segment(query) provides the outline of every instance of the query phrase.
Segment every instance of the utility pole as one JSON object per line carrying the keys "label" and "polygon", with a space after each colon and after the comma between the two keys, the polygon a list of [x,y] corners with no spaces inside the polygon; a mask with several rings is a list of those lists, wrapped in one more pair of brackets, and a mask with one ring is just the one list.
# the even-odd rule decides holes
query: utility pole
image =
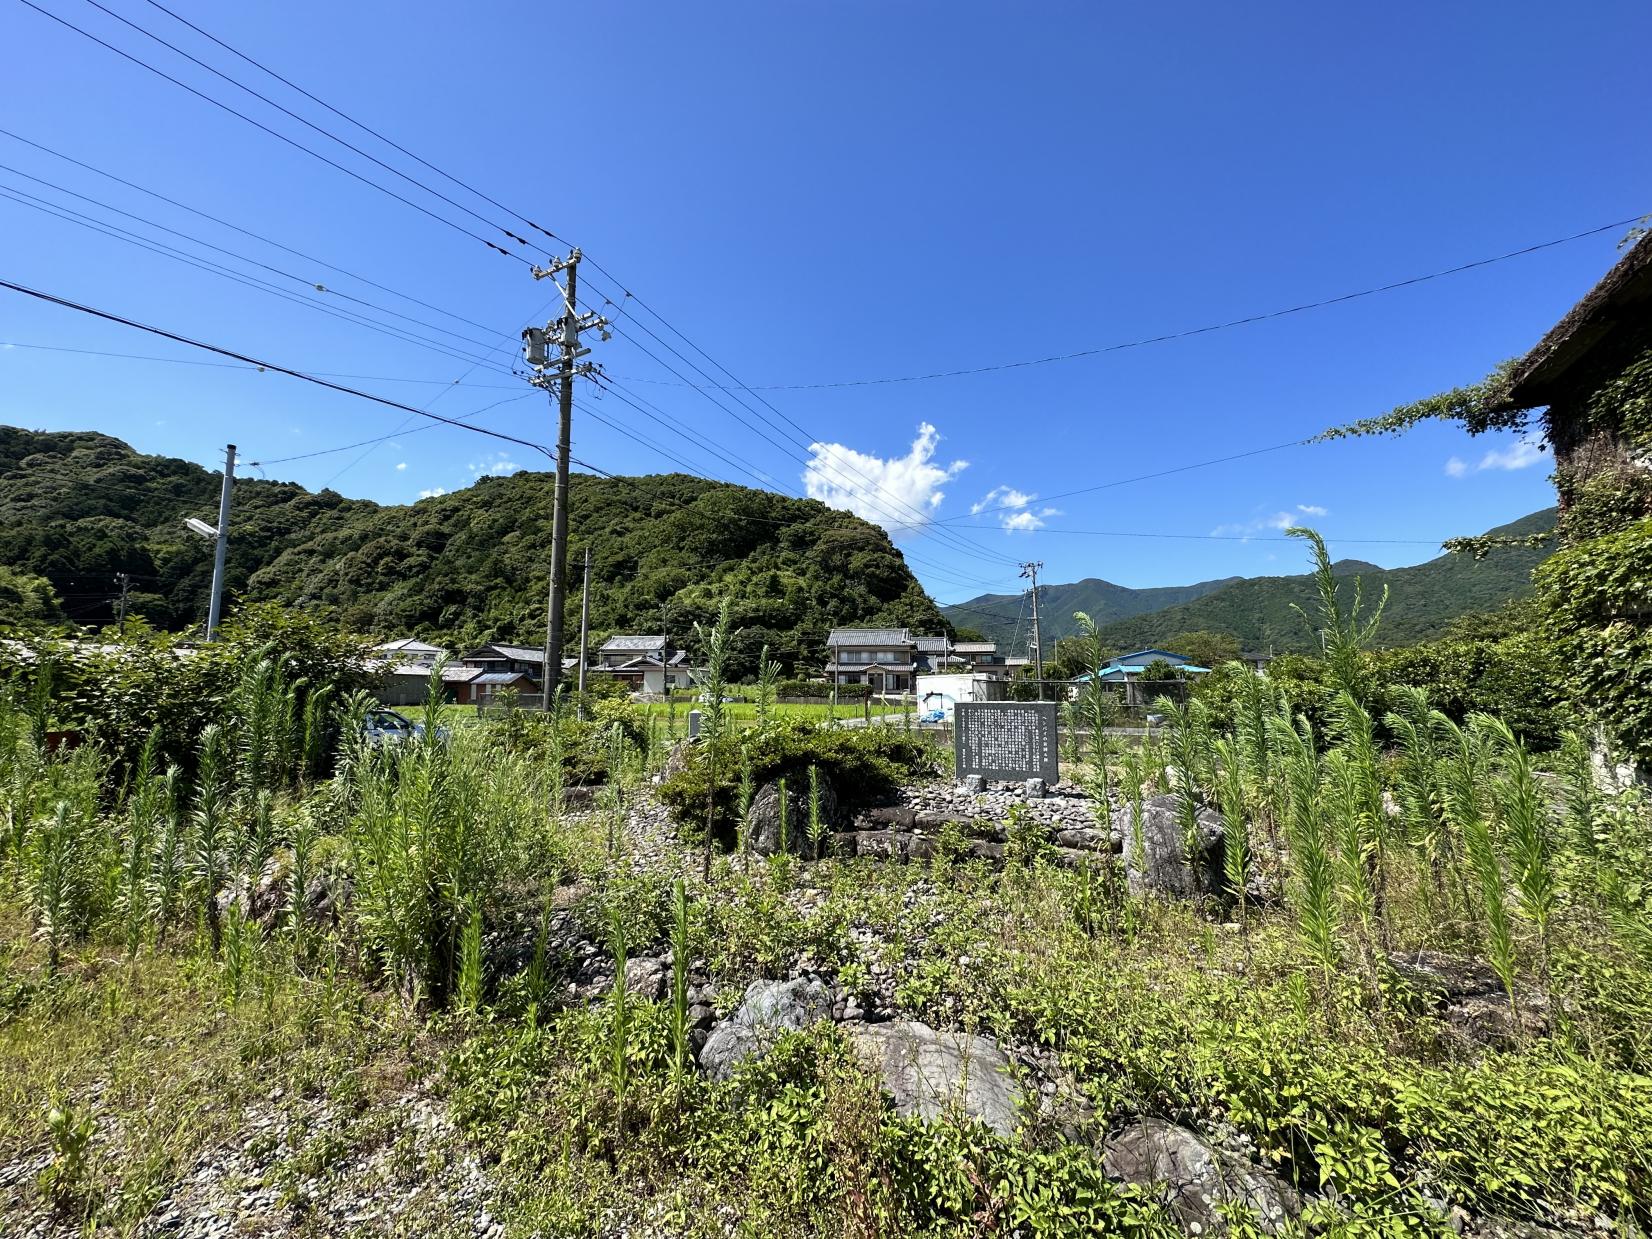
{"label": "utility pole", "polygon": [[123,638],[126,616],[128,591],[130,578],[128,572],[123,571],[116,573],[116,580],[120,588],[120,592],[117,604],[118,624],[118,636]]}
{"label": "utility pole", "polygon": [[1031,579],[1031,608],[1033,635],[1032,650],[1034,659],[1035,677],[1038,683],[1039,701],[1044,700],[1044,692],[1041,635],[1037,575],[1043,566],[1041,561],[1021,563],[1021,577]]}
{"label": "utility pole", "polygon": [[206,637],[207,642],[215,641],[221,615],[229,521],[236,452],[234,443],[226,446],[217,527],[212,588]]}
{"label": "utility pole", "polygon": [[560,667],[560,654],[556,653],[557,660],[553,665],[553,637],[560,637],[560,623],[558,617],[560,601],[554,567],[548,589],[546,638],[543,648],[543,664],[541,680],[542,711],[550,711],[553,705],[552,698],[554,693],[552,667],[556,666],[559,677]]}
{"label": "utility pole", "polygon": [[[525,360],[536,370],[532,383],[547,388],[557,385],[559,412],[556,476],[554,496],[550,594],[544,677],[544,708],[549,711],[553,694],[560,678],[567,547],[569,461],[574,377],[598,372],[594,364],[578,361],[591,350],[580,346],[580,331],[596,329],[607,339],[608,320],[595,313],[580,314],[577,297],[577,272],[582,252],[576,247],[566,259],[555,259],[546,267],[532,268],[534,279],[551,278],[565,272],[563,314],[544,328],[529,327],[523,331]],[[560,358],[553,364],[546,348],[554,333],[560,349]]]}
{"label": "utility pole", "polygon": [[588,652],[589,601],[590,579],[590,549],[588,545],[584,552],[584,565],[582,591],[579,657],[578,670],[578,690],[582,713],[585,696]]}

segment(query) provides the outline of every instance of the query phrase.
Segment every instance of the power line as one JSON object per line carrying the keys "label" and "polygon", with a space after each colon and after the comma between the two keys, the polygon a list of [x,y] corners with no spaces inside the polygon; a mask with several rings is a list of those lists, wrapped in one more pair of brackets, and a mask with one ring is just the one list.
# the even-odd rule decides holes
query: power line
{"label": "power line", "polygon": [[203,342],[0,278],[0,286],[21,294],[233,359],[290,376],[325,388],[503,441],[534,449],[554,459],[553,451],[541,444],[453,419],[271,362],[262,360],[219,346]]}
{"label": "power line", "polygon": [[418,203],[357,172],[184,82],[177,78],[29,0],[18,0],[22,4],[207,102],[359,181],[387,195],[513,260],[532,266],[531,260],[510,251]]}
{"label": "power line", "polygon": [[[430,430],[437,429],[435,425],[416,427],[369,439],[325,449],[283,457],[246,462],[249,467],[265,467],[326,456],[360,447],[370,446]],[[465,415],[457,420],[467,422],[499,406],[528,398],[536,393],[529,391],[496,401]]]}
{"label": "power line", "polygon": [[216,224],[377,289],[455,320],[491,333],[493,328],[331,263],[156,191],[9,130],[0,127],[0,134],[75,166]]}
{"label": "power line", "polygon": [[215,67],[156,34],[144,26],[108,8],[97,0],[85,0],[88,4],[217,77],[247,93],[325,137],[471,217],[486,226],[496,229],[515,242],[525,246],[533,243],[376,157]]}
{"label": "power line", "polygon": [[478,189],[430,162],[369,126],[337,108],[258,61],[242,52],[154,0],[147,0],[151,5],[235,56],[299,93],[332,113],[470,193],[553,240],[564,243],[561,237],[508,207]]}
{"label": "power line", "polygon": [[[467,344],[480,347],[493,347],[490,342],[479,340],[325,285],[311,277],[297,274],[203,239],[194,234],[174,228],[0,162],[0,170],[13,173],[48,188],[124,217],[282,277],[321,293],[325,293],[437,332]],[[23,191],[8,187],[19,194]]]}
{"label": "power line", "polygon": [[[1629,217],[1490,257],[1332,297],[1216,323],[1138,339],[1042,357],[972,367],[899,376],[794,384],[750,385],[717,385],[716,390],[757,392],[815,390],[916,383],[949,378],[966,377],[1075,360],[1190,338],[1312,311],[1410,287],[1504,262],[1636,224],[1646,215],[1640,212]],[[631,381],[671,384],[666,380],[627,379]],[[650,308],[638,298],[639,305]]]}
{"label": "power line", "polygon": [[[1045,496],[1035,496],[1029,503],[1034,501],[1045,502],[1151,480],[1278,451],[1293,447],[1306,446],[1312,442],[1311,437],[1248,450],[1220,457],[1170,468],[1152,473],[1117,480]],[[949,524],[971,519],[976,516],[999,511],[1019,510],[1027,506],[1023,504],[1000,504],[978,509],[969,514],[947,519],[938,523]]]}
{"label": "power line", "polygon": [[[114,359],[134,360],[199,367],[232,369],[245,372],[259,372],[257,367],[228,362],[216,362],[187,358],[179,358],[117,352],[15,341],[0,341],[0,351],[15,349],[56,352]],[[400,382],[448,387],[461,386],[475,390],[517,390],[515,385],[466,383],[443,379],[423,379],[400,376],[376,375],[323,371],[306,368],[306,372],[332,378],[343,378],[366,381]]]}
{"label": "power line", "polygon": [[[18,204],[184,264],[211,273],[327,315],[460,360],[477,360],[472,355],[458,351],[455,347],[367,317],[356,312],[322,305],[316,297],[298,295],[260,278],[235,271],[211,260],[184,251],[19,190],[0,186],[0,196]],[[509,374],[503,367],[492,366],[498,373]]]}

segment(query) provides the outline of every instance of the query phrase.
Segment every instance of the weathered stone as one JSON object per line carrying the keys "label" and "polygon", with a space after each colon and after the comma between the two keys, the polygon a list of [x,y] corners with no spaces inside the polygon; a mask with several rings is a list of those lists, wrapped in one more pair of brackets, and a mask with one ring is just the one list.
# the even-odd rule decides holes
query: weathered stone
{"label": "weathered stone", "polygon": [[726,1079],[741,1061],[766,1054],[782,1033],[808,1027],[817,1022],[830,1019],[833,1000],[831,991],[820,982],[800,979],[787,982],[761,981],[751,983],[741,1005],[729,1020],[714,1027],[699,1055],[700,1069],[712,1080]]}
{"label": "weathered stone", "polygon": [[1046,788],[1045,779],[1034,777],[1026,780],[1024,791],[1027,799],[1044,799]]}
{"label": "weathered stone", "polygon": [[1172,1213],[1185,1232],[1199,1235],[1226,1234],[1229,1226],[1221,1208],[1246,1210],[1263,1233],[1278,1233],[1301,1212],[1300,1196],[1270,1171],[1220,1151],[1192,1131],[1152,1117],[1132,1125],[1106,1142],[1102,1162],[1104,1171],[1115,1180],[1156,1190],[1163,1205]]}
{"label": "weathered stone", "polygon": [[1197,810],[1194,853],[1191,864],[1184,848],[1182,826],[1178,815],[1183,799],[1177,794],[1151,796],[1142,803],[1138,842],[1134,806],[1126,805],[1115,814],[1114,823],[1122,835],[1128,885],[1131,894],[1159,893],[1185,897],[1218,892],[1223,879],[1223,830],[1220,815],[1204,806]]}
{"label": "weathered stone", "polygon": [[664,992],[668,970],[664,960],[647,957],[633,957],[626,960],[625,975],[625,987],[628,992],[649,1001],[657,1001]]}
{"label": "weathered stone", "polygon": [[1113,849],[1113,837],[1111,831],[1091,828],[1071,828],[1058,831],[1055,836],[1057,844],[1067,848],[1097,851],[1105,851]]}
{"label": "weathered stone", "polygon": [[[747,814],[747,829],[752,850],[762,855],[772,855],[781,851],[780,785],[777,779],[762,786],[754,797]],[[786,780],[786,851],[806,857],[814,847],[808,838],[810,783],[804,775]],[[819,812],[826,831],[831,833],[840,817],[838,797],[830,779],[822,775],[819,780]]]}
{"label": "weathered stone", "polygon": [[1389,964],[1399,976],[1416,988],[1435,1013],[1467,1039],[1478,1044],[1502,1046],[1545,1033],[1548,1026],[1548,1000],[1540,990],[1518,987],[1513,1004],[1494,970],[1484,962],[1431,951],[1420,951],[1413,954],[1389,956]]}
{"label": "weathered stone", "polygon": [[974,795],[984,793],[986,789],[986,781],[983,775],[967,775],[958,784],[960,790],[968,794]]}
{"label": "weathered stone", "polygon": [[882,1024],[849,1026],[846,1030],[861,1062],[881,1077],[883,1086],[893,1097],[897,1114],[933,1120],[956,1111],[980,1121],[1003,1137],[1013,1133],[1023,1092],[1009,1073],[1010,1062],[1001,1049],[990,1039],[965,1033],[937,1031],[916,1020]]}

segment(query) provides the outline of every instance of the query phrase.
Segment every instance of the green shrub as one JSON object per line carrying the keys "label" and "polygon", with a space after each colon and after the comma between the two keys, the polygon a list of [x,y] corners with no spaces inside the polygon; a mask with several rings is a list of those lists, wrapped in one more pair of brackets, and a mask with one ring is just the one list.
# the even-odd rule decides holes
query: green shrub
{"label": "green shrub", "polygon": [[1552,642],[1576,699],[1600,717],[1626,751],[1642,762],[1652,761],[1652,624],[1648,623],[1646,583],[1652,580],[1652,518],[1616,533],[1571,545],[1549,558],[1535,573],[1539,596],[1549,613],[1545,638]]}
{"label": "green shrub", "polygon": [[[713,792],[716,822],[726,829],[736,820],[739,775],[746,768],[755,786],[785,777],[796,786],[807,786],[812,765],[832,784],[845,808],[867,802],[907,779],[932,775],[939,771],[937,751],[921,734],[890,727],[831,728],[798,718],[782,718],[765,728],[726,735],[719,743],[718,780]],[[713,763],[708,760],[709,744],[690,746],[683,769],[660,784],[658,794],[680,823],[693,829],[701,829]]]}

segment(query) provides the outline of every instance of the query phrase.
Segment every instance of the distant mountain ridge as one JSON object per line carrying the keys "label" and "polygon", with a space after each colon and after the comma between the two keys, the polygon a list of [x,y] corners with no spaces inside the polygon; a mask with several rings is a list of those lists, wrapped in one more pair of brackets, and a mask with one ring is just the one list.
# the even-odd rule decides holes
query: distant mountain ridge
{"label": "distant mountain ridge", "polygon": [[[1041,624],[1051,640],[1077,631],[1071,615],[1080,610],[1102,625],[1194,601],[1243,578],[1235,576],[1188,585],[1134,589],[1094,577],[1067,584],[1045,584],[1040,587]],[[942,612],[955,626],[979,629],[990,639],[1005,643],[1012,641],[1018,630],[1024,634],[1029,626],[1025,594],[987,594],[960,604],[942,607]]]}
{"label": "distant mountain ridge", "polygon": [[[1182,632],[1206,630],[1235,636],[1246,649],[1300,652],[1313,649],[1314,638],[1292,605],[1312,609],[1315,597],[1310,574],[1250,578],[1234,577],[1180,587],[1134,590],[1095,579],[1041,587],[1041,618],[1047,650],[1057,639],[1077,633],[1073,611],[1090,613],[1111,645],[1136,648],[1161,645]],[[1345,599],[1352,600],[1355,576],[1359,576],[1367,606],[1374,606],[1387,586],[1389,598],[1377,639],[1381,645],[1405,645],[1434,637],[1458,616],[1493,610],[1531,591],[1531,572],[1553,549],[1502,548],[1477,561],[1467,554],[1448,553],[1409,568],[1385,569],[1358,559],[1335,563]],[[1007,642],[1015,635],[1022,596],[985,595],[941,609],[954,626],[979,628],[991,639]],[[1490,535],[1520,537],[1555,528],[1557,510],[1550,507],[1488,531]]]}

